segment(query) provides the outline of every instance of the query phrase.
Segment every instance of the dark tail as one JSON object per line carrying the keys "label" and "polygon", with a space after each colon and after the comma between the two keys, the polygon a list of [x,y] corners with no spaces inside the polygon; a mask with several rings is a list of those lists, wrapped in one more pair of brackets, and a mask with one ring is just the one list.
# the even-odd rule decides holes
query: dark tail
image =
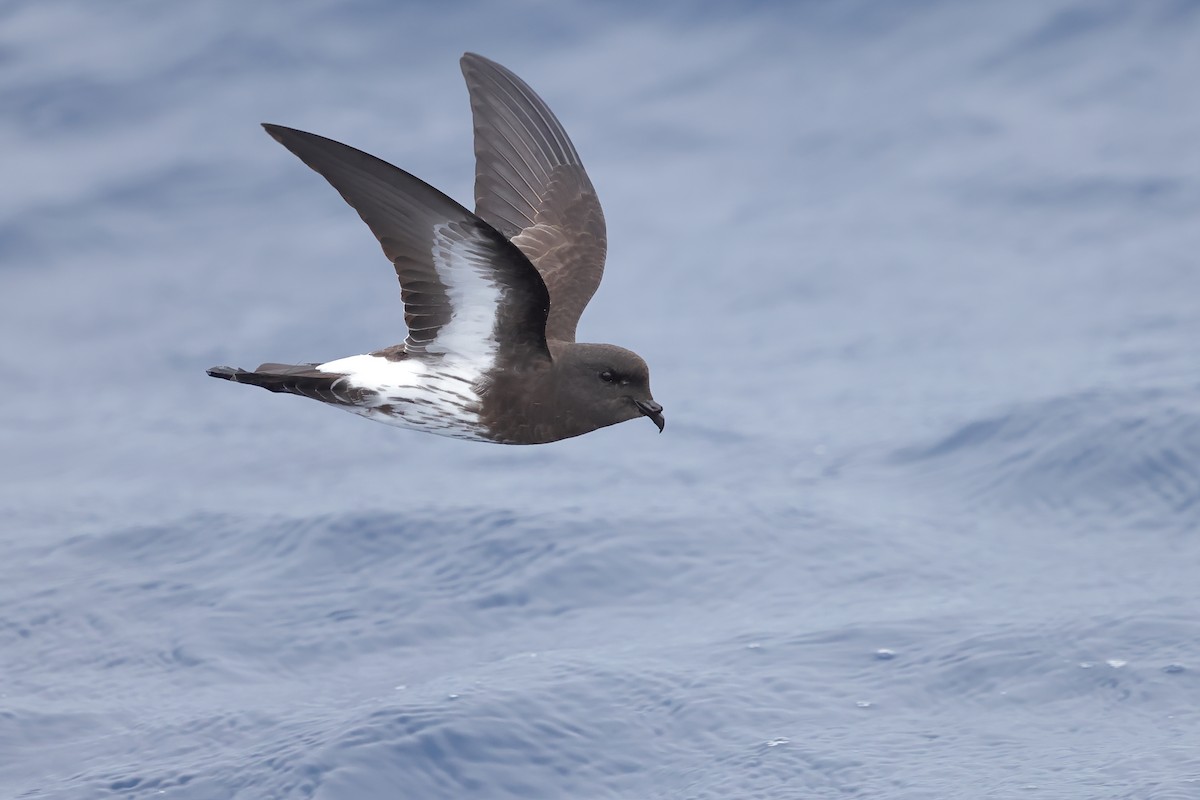
{"label": "dark tail", "polygon": [[316,369],[314,364],[302,365],[292,365],[265,363],[253,371],[223,366],[206,369],[208,376],[261,387],[273,392],[294,394],[337,405],[360,405],[375,396],[377,392],[348,385],[343,374],[323,372]]}
{"label": "dark tail", "polygon": [[218,366],[207,369],[206,372],[209,376],[238,382],[238,375],[243,375],[250,374],[245,370],[238,368],[233,368],[225,366]]}

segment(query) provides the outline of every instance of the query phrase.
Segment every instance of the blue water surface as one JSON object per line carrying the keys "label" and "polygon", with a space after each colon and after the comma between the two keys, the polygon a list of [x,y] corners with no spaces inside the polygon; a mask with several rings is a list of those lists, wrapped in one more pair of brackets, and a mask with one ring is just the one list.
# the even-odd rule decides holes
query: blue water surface
{"label": "blue water surface", "polygon": [[[49,799],[472,798],[1199,798],[1200,784],[1200,4],[1192,0],[770,3],[283,3],[15,0],[0,15],[0,648],[0,797]],[[581,323],[581,339],[619,343],[645,355],[669,424],[661,437],[644,419],[546,447],[495,447],[386,428],[319,405],[207,379],[206,366],[325,360],[393,344],[405,335],[393,273],[368,231],[331,189],[259,130],[261,120],[308,129],[374,152],[469,203],[473,170],[469,108],[456,61],[463,50],[481,51],[525,76],[564,120],[602,196],[610,232],[609,274]]]}

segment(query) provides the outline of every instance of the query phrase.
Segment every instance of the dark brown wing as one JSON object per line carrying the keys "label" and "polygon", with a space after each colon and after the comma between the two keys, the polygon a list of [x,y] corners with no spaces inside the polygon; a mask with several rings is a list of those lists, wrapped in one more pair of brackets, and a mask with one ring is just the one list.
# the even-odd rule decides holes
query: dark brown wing
{"label": "dark brown wing", "polygon": [[395,267],[401,286],[406,322],[410,331],[404,346],[409,353],[451,352],[477,359],[504,357],[507,363],[549,357],[544,333],[549,301],[545,284],[526,256],[494,228],[445,195],[411,175],[371,155],[324,137],[275,125],[264,125],[268,133],[330,182],[368,225]]}
{"label": "dark brown wing", "polygon": [[460,62],[469,91],[473,116],[476,162],[476,213],[516,244],[536,267],[548,288],[551,302],[546,338],[573,343],[579,317],[601,281],[606,253],[606,227],[598,198],[571,142],[555,115],[528,85],[507,69],[477,54],[466,53]]}

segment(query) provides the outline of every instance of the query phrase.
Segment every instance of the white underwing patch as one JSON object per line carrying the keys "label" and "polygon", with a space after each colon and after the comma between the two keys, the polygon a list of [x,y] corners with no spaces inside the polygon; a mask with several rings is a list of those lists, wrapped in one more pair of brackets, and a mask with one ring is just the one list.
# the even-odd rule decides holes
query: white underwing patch
{"label": "white underwing patch", "polygon": [[432,255],[433,264],[445,288],[452,310],[451,320],[441,328],[434,342],[426,346],[426,352],[448,354],[465,361],[489,368],[494,363],[497,347],[495,332],[499,305],[503,300],[503,289],[496,281],[491,261],[493,255],[491,243],[477,238],[464,238],[454,233],[447,224],[436,226]]}
{"label": "white underwing patch", "polygon": [[503,288],[495,281],[490,262],[492,255],[488,242],[456,233],[448,224],[436,226],[432,255],[433,264],[445,289],[452,311],[450,320],[441,327],[435,340],[424,347],[425,353],[398,360],[372,355],[356,355],[319,365],[322,372],[341,373],[351,385],[376,392],[362,405],[338,407],[376,421],[463,439],[486,440],[479,414],[481,398],[475,387],[483,385],[482,378],[494,368],[498,346],[495,336],[498,308],[503,299]]}

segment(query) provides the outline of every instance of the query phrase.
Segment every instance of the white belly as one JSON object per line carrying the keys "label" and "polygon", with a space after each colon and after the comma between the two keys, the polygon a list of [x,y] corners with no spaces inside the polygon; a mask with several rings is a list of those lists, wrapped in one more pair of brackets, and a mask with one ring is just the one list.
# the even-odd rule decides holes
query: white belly
{"label": "white belly", "polygon": [[484,436],[479,414],[480,397],[473,387],[482,374],[478,366],[454,359],[448,355],[435,366],[417,359],[389,360],[381,356],[357,355],[318,365],[319,371],[343,374],[352,386],[375,391],[375,395],[358,406],[338,406],[363,417],[387,424],[461,439],[491,441]]}

